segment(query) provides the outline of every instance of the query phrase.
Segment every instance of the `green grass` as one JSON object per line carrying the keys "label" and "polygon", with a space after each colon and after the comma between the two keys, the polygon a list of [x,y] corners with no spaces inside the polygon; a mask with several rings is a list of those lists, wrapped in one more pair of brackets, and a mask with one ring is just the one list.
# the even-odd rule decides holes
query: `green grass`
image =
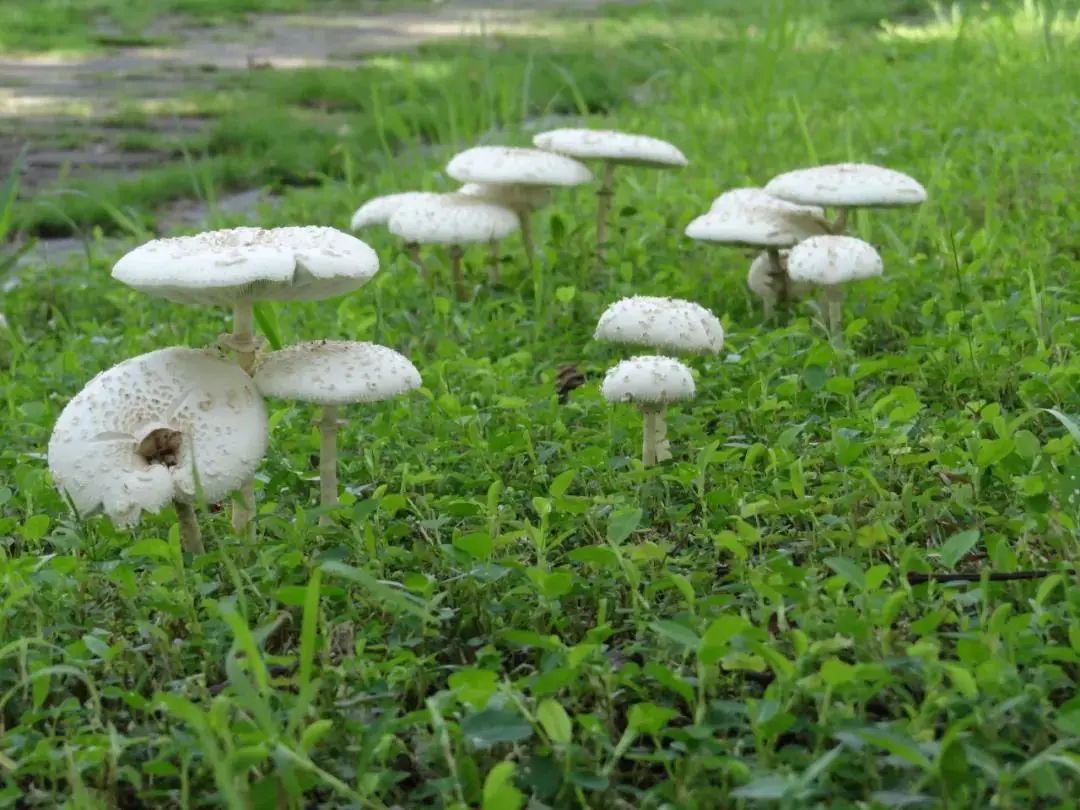
{"label": "green grass", "polygon": [[[684,172],[623,171],[606,268],[594,272],[589,257],[593,198],[587,189],[563,194],[539,217],[540,271],[530,276],[516,241],[504,246],[501,286],[487,286],[484,250],[467,254],[475,300],[451,302],[444,258],[425,254],[437,277],[425,286],[389,234],[368,234],[384,265],[368,287],[342,300],[277,308],[281,339],[349,338],[378,341],[406,353],[423,373],[424,389],[408,399],[350,410],[340,441],[345,496],[330,528],[319,528],[310,409],[272,402],[273,441],[257,483],[260,512],[255,543],[231,535],[225,511],[201,511],[209,554],[184,560],[168,513],[121,533],[99,518],[76,521],[52,487],[42,454],[57,413],[93,374],[131,355],[170,345],[208,345],[226,326],[226,313],[151,300],[108,280],[116,251],[90,234],[86,262],[25,273],[2,301],[10,329],[0,328],[0,807],[522,807],[519,794],[551,807],[1071,808],[1080,785],[1080,590],[1075,573],[1080,507],[1080,312],[1075,89],[1080,83],[1075,10],[1048,21],[1034,6],[938,15],[905,4],[769,3],[757,9],[682,0],[613,11],[588,34],[427,48],[418,57],[381,60],[356,76],[268,74],[222,98],[252,105],[220,119],[206,153],[221,164],[316,173],[318,186],[289,187],[261,224],[345,223],[362,199],[395,189],[452,187],[440,171],[456,148],[480,139],[527,143],[526,122],[542,113],[584,113],[588,123],[649,132],[679,144],[691,161]],[[905,170],[926,183],[931,199],[919,209],[864,213],[855,228],[883,252],[887,276],[849,291],[845,352],[832,349],[809,303],[784,326],[766,329],[744,288],[747,257],[684,239],[681,229],[720,192],[812,161],[863,159]],[[729,336],[721,357],[693,360],[699,394],[668,417],[675,459],[657,468],[639,466],[640,417],[599,397],[602,372],[630,352],[589,339],[605,305],[631,293],[687,296],[720,314]],[[909,584],[908,573],[1051,571],[1035,581]],[[559,364],[576,363],[590,379],[559,405],[553,384]],[[350,128],[317,138],[300,113],[346,116]],[[115,208],[132,203],[127,190],[100,185],[93,192]],[[216,179],[191,168],[186,179],[212,195]],[[904,26],[876,25],[888,12]]]}

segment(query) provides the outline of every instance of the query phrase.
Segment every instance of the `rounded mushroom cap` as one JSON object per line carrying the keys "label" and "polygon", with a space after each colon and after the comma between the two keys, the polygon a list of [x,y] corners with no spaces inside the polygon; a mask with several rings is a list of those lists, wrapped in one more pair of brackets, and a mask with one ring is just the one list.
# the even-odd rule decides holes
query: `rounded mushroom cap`
{"label": "rounded mushroom cap", "polygon": [[357,209],[351,220],[350,226],[354,231],[374,225],[386,225],[395,211],[404,204],[420,199],[437,196],[434,192],[418,192],[414,191],[391,194],[377,197],[367,201]]}
{"label": "rounded mushroom cap", "polygon": [[697,303],[679,299],[645,296],[635,296],[622,299],[609,306],[600,317],[593,339],[635,345],[640,345],[671,351],[718,353],[723,345],[724,332],[719,320],[709,310]]}
{"label": "rounded mushroom cap", "polygon": [[137,524],[143,511],[156,512],[173,500],[191,501],[199,489],[208,501],[218,501],[242,485],[256,470],[269,442],[266,408],[250,377],[237,366],[209,352],[175,346],[134,357],[97,375],[62,409],[48,445],[48,463],[57,488],[68,495],[80,513],[88,514],[101,508],[118,527]]}
{"label": "rounded mushroom cap", "polygon": [[788,274],[794,281],[811,283],[819,285],[833,285],[882,275],[883,263],[881,257],[873,246],[855,237],[834,235],[825,235],[808,239],[793,247],[788,256]]}
{"label": "rounded mushroom cap", "polygon": [[665,356],[647,355],[623,360],[608,371],[602,384],[601,393],[607,401],[615,403],[630,403],[650,405],[665,405],[672,402],[690,399],[695,395],[695,385],[690,369],[677,360]]}
{"label": "rounded mushroom cap", "polygon": [[415,366],[405,357],[392,349],[371,343],[348,341],[314,341],[295,345],[264,355],[261,359],[254,375],[255,385],[264,396],[308,402],[321,405],[343,405],[386,400],[419,387],[422,379]]}
{"label": "rounded mushroom cap", "polygon": [[777,210],[763,207],[737,207],[733,205],[723,205],[693,220],[685,229],[685,234],[694,239],[733,245],[773,248],[789,247],[810,236],[823,233],[825,227],[813,217],[803,216],[790,216]]}
{"label": "rounded mushroom cap", "polygon": [[129,252],[118,261],[112,271],[112,277],[140,291],[179,303],[213,305],[230,305],[243,300],[314,300],[335,297],[359,288],[378,272],[378,257],[368,245],[352,236],[329,227],[286,227],[269,229],[241,227],[178,237],[152,240]]}
{"label": "rounded mushroom cap", "polygon": [[927,196],[925,188],[910,176],[894,170],[869,164],[855,163],[840,163],[796,170],[776,176],[765,187],[765,191],[773,196],[799,204],[839,207],[888,207],[919,204],[925,201]]}
{"label": "rounded mushroom cap", "polygon": [[[764,301],[774,304],[778,302],[778,293],[773,287],[772,268],[768,253],[760,253],[752,262],[749,269],[747,279],[747,286],[753,293]],[[814,285],[804,282],[798,282],[791,280],[789,275],[787,291],[790,298],[802,298],[812,291]],[[786,270],[788,261],[789,251],[780,251],[781,266]]]}
{"label": "rounded mushroom cap", "polygon": [[764,209],[790,218],[801,219],[805,218],[820,225],[827,225],[824,210],[816,206],[799,205],[776,197],[759,188],[753,187],[743,187],[728,190],[716,197],[710,206],[710,213],[732,210],[741,210],[756,208]]}
{"label": "rounded mushroom cap", "polygon": [[568,157],[541,150],[515,147],[478,146],[457,154],[448,164],[446,170],[449,176],[462,183],[507,184],[550,186],[573,186],[589,182],[592,178],[591,172],[581,163]]}
{"label": "rounded mushroom cap", "polygon": [[476,242],[486,242],[505,238],[519,229],[521,221],[513,210],[478,197],[461,194],[442,194],[435,197],[412,201],[399,208],[390,219],[388,225],[390,231],[408,242],[420,244],[441,244],[458,245]]}
{"label": "rounded mushroom cap", "polygon": [[671,143],[649,136],[610,130],[595,130],[580,128],[563,128],[540,133],[532,139],[536,147],[583,160],[598,160],[619,164],[629,164],[659,168],[687,166],[688,161],[681,151]]}
{"label": "rounded mushroom cap", "polygon": [[510,184],[506,185],[502,184],[467,183],[457,190],[456,194],[479,198],[517,211],[530,212],[550,204],[552,197],[551,187],[541,186],[531,186]]}

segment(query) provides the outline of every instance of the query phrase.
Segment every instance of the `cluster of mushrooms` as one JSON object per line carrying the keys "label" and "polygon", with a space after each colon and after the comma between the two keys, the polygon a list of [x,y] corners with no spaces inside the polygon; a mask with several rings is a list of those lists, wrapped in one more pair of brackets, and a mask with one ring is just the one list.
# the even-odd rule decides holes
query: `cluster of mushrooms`
{"label": "cluster of mushrooms", "polygon": [[[218,502],[233,495],[232,525],[237,532],[249,525],[255,509],[253,479],[269,447],[269,422],[263,398],[293,400],[322,406],[316,421],[320,434],[320,496],[325,524],[338,497],[336,444],[341,406],[389,399],[419,387],[422,378],[410,361],[393,349],[364,342],[316,340],[266,352],[255,334],[256,302],[328,299],[362,287],[380,269],[376,253],[361,240],[329,227],[239,228],[147,242],[120,258],[112,277],[140,291],[182,304],[232,308],[232,329],[208,348],[169,347],[128,359],[96,376],[62,410],[49,443],[48,461],[55,483],[79,515],[101,511],[120,527],[136,525],[142,515],[174,506],[185,551],[204,551],[194,505]],[[497,280],[496,242],[519,230],[530,266],[535,260],[530,215],[550,201],[553,189],[581,185],[594,177],[582,160],[601,164],[596,223],[596,258],[603,258],[615,166],[680,167],[688,162],[675,145],[647,136],[606,130],[558,129],[536,135],[533,149],[480,145],[456,155],[446,167],[447,174],[464,185],[450,193],[414,191],[373,198],[353,214],[353,230],[383,224],[400,239],[422,274],[421,245],[446,245],[458,297],[470,297],[462,266],[465,246],[484,242],[492,248],[491,276]],[[747,286],[764,301],[767,315],[819,286],[827,302],[830,335],[839,342],[843,283],[882,274],[882,260],[873,246],[843,233],[849,208],[915,205],[926,199],[924,187],[907,175],[877,166],[846,163],[780,174],[764,187],[728,190],[685,229],[691,238],[763,250],[751,263]],[[599,319],[593,339],[648,349],[651,353],[624,359],[607,372],[600,391],[608,402],[634,404],[644,415],[642,462],[648,466],[672,458],[665,419],[667,405],[691,399],[696,392],[692,370],[670,354],[718,354],[725,335],[718,317],[697,302],[634,295],[611,304]],[[838,210],[831,222],[824,208]]]}

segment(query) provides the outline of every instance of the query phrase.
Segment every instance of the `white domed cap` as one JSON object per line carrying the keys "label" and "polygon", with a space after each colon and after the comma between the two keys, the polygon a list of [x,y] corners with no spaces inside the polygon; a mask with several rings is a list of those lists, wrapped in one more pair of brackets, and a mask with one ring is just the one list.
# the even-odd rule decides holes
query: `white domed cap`
{"label": "white domed cap", "polygon": [[459,194],[442,194],[432,198],[412,201],[400,207],[390,219],[388,225],[391,232],[411,243],[457,245],[502,239],[518,230],[520,226],[519,218],[513,210],[478,197]]}
{"label": "white domed cap", "polygon": [[788,256],[788,274],[794,281],[825,285],[834,285],[881,275],[883,271],[882,259],[874,247],[860,239],[848,236],[827,235],[810,238],[793,247]]}
{"label": "white domed cap", "polygon": [[690,369],[675,359],[662,356],[639,356],[622,361],[607,372],[601,388],[601,393],[607,401],[615,403],[661,404],[690,399],[695,395],[695,386]]}
{"label": "white domed cap", "polygon": [[437,194],[430,192],[402,192],[374,198],[364,203],[353,215],[350,225],[351,229],[358,230],[375,225],[386,225],[394,212],[404,204],[420,199],[437,196]]}
{"label": "white domed cap", "polygon": [[641,345],[665,350],[716,354],[722,348],[724,336],[723,328],[716,316],[700,304],[680,299],[644,296],[635,296],[622,299],[609,306],[601,316],[594,334],[594,339],[634,345]]}
{"label": "white domed cap", "polygon": [[550,186],[573,186],[589,182],[593,175],[584,165],[569,157],[535,149],[512,147],[481,146],[469,149],[455,156],[446,167],[447,175],[463,183],[512,184]]}
{"label": "white domed cap", "polygon": [[794,219],[806,219],[817,225],[828,224],[823,209],[816,206],[799,205],[773,196],[762,189],[754,187],[742,187],[728,190],[719,195],[711,204],[710,213],[732,210],[742,210],[750,208],[761,208]]}
{"label": "white domed cap", "polygon": [[[778,291],[773,288],[772,263],[767,253],[762,253],[755,257],[750,266],[747,278],[747,285],[750,291],[766,302],[774,303],[778,302]],[[797,282],[789,278],[787,289],[788,295],[792,298],[800,298],[810,293],[814,285],[804,282]],[[780,251],[780,258],[782,266],[786,269],[789,255],[789,251]]]}
{"label": "white domed cap", "polygon": [[789,247],[810,236],[826,232],[824,224],[811,216],[793,216],[773,208],[758,206],[741,207],[735,204],[725,204],[695,219],[686,227],[685,232],[690,238],[727,244],[772,248]]}
{"label": "white domed cap", "polygon": [[791,171],[773,178],[765,187],[765,191],[774,196],[799,204],[841,207],[887,207],[920,204],[927,199],[925,188],[910,176],[894,170],[869,164],[853,163],[840,163]]}
{"label": "white domed cap", "polygon": [[137,524],[143,511],[156,512],[173,500],[192,501],[198,485],[208,502],[221,500],[253,475],[267,449],[268,427],[265,405],[249,376],[236,365],[204,351],[175,346],[131,358],[96,376],[67,404],[56,423],[48,448],[48,463],[58,490],[67,493],[80,513],[88,514],[100,508],[120,527]]}
{"label": "white domed cap", "polygon": [[610,130],[595,130],[579,128],[563,128],[540,133],[534,137],[533,142],[536,147],[583,160],[599,160],[619,164],[630,164],[660,168],[686,166],[688,161],[681,151],[671,143],[649,136]]}
{"label": "white domed cap", "polygon": [[112,272],[113,278],[143,292],[181,303],[213,305],[231,305],[241,300],[314,300],[338,296],[359,288],[378,272],[378,257],[366,243],[335,229],[324,227],[287,227],[268,229],[242,227],[201,233],[197,235],[153,240],[129,252],[118,261]]}
{"label": "white domed cap", "polygon": [[313,341],[292,346],[266,355],[261,359],[254,376],[255,385],[263,395],[324,405],[342,405],[386,400],[419,387],[422,379],[415,366],[405,357],[392,349],[371,343],[348,341]]}
{"label": "white domed cap", "polygon": [[551,187],[510,184],[499,184],[467,183],[457,190],[456,194],[480,198],[507,207],[517,210],[533,211],[549,204],[552,198]]}

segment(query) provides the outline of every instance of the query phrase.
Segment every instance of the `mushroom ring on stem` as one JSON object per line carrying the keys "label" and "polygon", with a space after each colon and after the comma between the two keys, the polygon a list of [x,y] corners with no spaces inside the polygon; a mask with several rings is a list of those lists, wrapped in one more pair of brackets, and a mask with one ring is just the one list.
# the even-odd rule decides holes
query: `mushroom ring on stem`
{"label": "mushroom ring on stem", "polygon": [[269,425],[264,403],[251,378],[237,366],[206,351],[174,346],[131,358],[97,375],[65,406],[56,423],[48,448],[48,463],[57,488],[68,495],[78,512],[88,514],[100,509],[120,528],[137,524],[143,512],[156,513],[170,503],[175,503],[185,551],[202,552],[202,543],[191,505],[199,495],[209,502],[219,501],[243,485],[254,473],[266,452]]}
{"label": "mushroom ring on stem", "polygon": [[608,371],[601,387],[601,393],[607,401],[614,403],[634,403],[642,411],[644,418],[642,461],[647,466],[657,463],[657,437],[663,433],[664,415],[667,405],[673,402],[691,399],[695,393],[695,386],[690,369],[677,360],[663,356],[645,355],[624,360]]}

